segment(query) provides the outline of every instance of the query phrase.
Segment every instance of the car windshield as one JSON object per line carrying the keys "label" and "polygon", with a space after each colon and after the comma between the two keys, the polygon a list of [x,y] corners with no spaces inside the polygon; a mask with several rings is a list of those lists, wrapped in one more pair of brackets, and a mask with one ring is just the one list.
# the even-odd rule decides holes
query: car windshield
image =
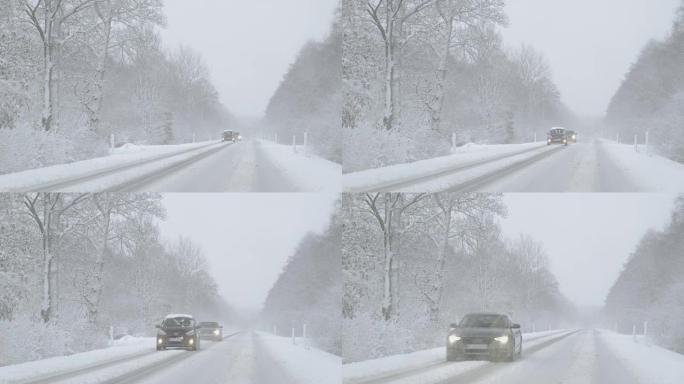
{"label": "car windshield", "polygon": [[475,315],[468,315],[463,318],[460,324],[461,327],[468,328],[503,328],[507,326],[507,321],[506,317],[502,315],[490,314],[479,314]]}
{"label": "car windshield", "polygon": [[549,132],[551,133],[549,134],[554,135],[561,135],[565,132],[561,129],[556,129]]}
{"label": "car windshield", "polygon": [[198,325],[201,327],[206,328],[216,328],[219,326],[217,322],[202,322]]}
{"label": "car windshield", "polygon": [[163,327],[190,327],[192,324],[192,320],[189,318],[181,317],[177,317],[179,318],[169,318],[165,319],[163,323]]}

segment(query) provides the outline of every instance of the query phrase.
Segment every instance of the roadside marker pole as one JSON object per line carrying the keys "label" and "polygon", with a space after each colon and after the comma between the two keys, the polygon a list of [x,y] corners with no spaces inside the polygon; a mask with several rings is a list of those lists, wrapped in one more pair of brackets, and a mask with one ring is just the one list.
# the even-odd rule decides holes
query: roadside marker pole
{"label": "roadside marker pole", "polygon": [[644,321],[644,328],[643,332],[644,338],[647,336],[648,326],[648,321]]}
{"label": "roadside marker pole", "polygon": [[306,330],[307,326],[305,323],[303,326],[303,338],[306,339]]}
{"label": "roadside marker pole", "polygon": [[455,131],[452,135],[451,141],[452,141],[451,151],[453,154],[456,150],[456,135]]}
{"label": "roadside marker pole", "polygon": [[636,325],[633,325],[633,340],[636,344],[637,339],[636,338]]}
{"label": "roadside marker pole", "polygon": [[296,135],[293,135],[293,142],[292,140],[293,149],[294,153],[297,153],[297,146],[296,139]]}
{"label": "roadside marker pole", "polygon": [[112,133],[110,136],[110,148],[113,149],[115,148],[115,135]]}
{"label": "roadside marker pole", "polygon": [[645,136],[645,153],[648,155],[650,155],[649,140],[649,131],[646,131]]}
{"label": "roadside marker pole", "polygon": [[278,144],[278,135],[279,134],[275,133],[275,143]]}
{"label": "roadside marker pole", "polygon": [[295,333],[295,329],[293,326],[292,331],[292,344],[295,344],[296,346]]}
{"label": "roadside marker pole", "polygon": [[635,134],[634,139],[634,146],[635,152],[639,153],[638,146],[638,135]]}
{"label": "roadside marker pole", "polygon": [[308,132],[304,132],[304,153],[307,157],[308,155]]}

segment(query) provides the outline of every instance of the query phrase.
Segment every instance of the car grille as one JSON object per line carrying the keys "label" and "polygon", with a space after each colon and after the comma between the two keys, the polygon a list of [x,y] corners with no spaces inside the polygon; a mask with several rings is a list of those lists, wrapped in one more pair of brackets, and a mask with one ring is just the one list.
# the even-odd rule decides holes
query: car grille
{"label": "car grille", "polygon": [[488,345],[492,342],[492,338],[486,337],[466,337],[462,339],[462,343],[465,344],[484,344]]}

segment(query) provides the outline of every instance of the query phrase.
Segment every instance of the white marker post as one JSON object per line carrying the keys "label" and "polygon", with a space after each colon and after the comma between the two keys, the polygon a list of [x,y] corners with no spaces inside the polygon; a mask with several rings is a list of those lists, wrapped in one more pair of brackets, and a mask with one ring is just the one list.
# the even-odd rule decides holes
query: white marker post
{"label": "white marker post", "polygon": [[454,153],[455,153],[456,149],[456,132],[452,133],[452,145],[451,152]]}
{"label": "white marker post", "polygon": [[308,132],[304,132],[304,140],[303,144],[304,148],[304,154],[308,156]]}
{"label": "white marker post", "polygon": [[634,146],[635,152],[639,153],[638,146],[638,135],[635,134],[634,139]]}
{"label": "white marker post", "polygon": [[297,153],[297,146],[296,139],[296,135],[293,135],[293,139],[292,143],[293,147],[293,152],[296,153]]}
{"label": "white marker post", "polygon": [[642,327],[644,327],[643,331],[644,339],[647,335],[648,327],[648,321],[644,321],[644,326]]}
{"label": "white marker post", "polygon": [[292,344],[295,345],[296,345],[295,336],[295,329],[293,326],[292,331]]}
{"label": "white marker post", "polygon": [[110,148],[113,149],[115,148],[115,135],[112,133],[110,136]]}
{"label": "white marker post", "polygon": [[636,335],[636,325],[633,325],[633,342],[637,343],[635,342],[637,342]]}
{"label": "white marker post", "polygon": [[275,137],[274,139],[276,144],[278,144],[278,135],[279,134],[275,133]]}
{"label": "white marker post", "polygon": [[649,144],[649,131],[646,131],[645,136],[645,153],[648,155],[650,155]]}

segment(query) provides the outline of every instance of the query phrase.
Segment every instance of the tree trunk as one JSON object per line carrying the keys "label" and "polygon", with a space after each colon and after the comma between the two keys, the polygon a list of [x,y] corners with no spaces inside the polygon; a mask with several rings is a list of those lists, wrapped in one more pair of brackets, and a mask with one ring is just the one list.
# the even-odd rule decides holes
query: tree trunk
{"label": "tree trunk", "polygon": [[382,309],[383,318],[388,322],[392,317],[394,309],[393,283],[394,279],[394,255],[392,229],[392,219],[391,194],[386,194],[384,198],[384,213],[385,217],[384,240],[384,285]]}

